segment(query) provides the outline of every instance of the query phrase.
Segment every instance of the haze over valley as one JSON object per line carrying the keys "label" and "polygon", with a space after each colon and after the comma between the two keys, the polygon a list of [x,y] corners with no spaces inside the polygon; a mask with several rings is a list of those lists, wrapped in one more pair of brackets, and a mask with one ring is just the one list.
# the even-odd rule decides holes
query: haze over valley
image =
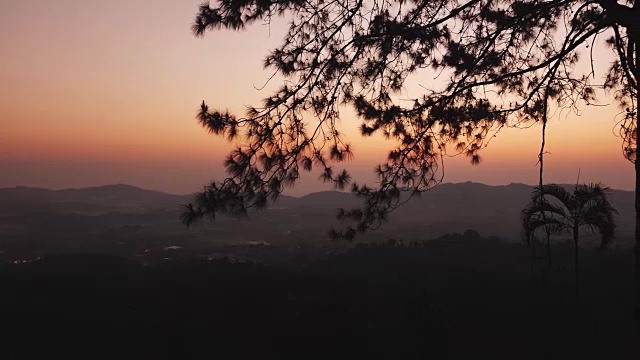
{"label": "haze over valley", "polygon": [[[313,193],[300,197],[282,196],[263,211],[251,213],[249,219],[234,219],[219,215],[214,221],[206,221],[189,228],[179,222],[180,205],[191,202],[191,195],[174,195],[121,184],[90,188],[57,190],[22,187],[0,189],[0,260],[5,261],[26,260],[49,255],[72,253],[104,253],[139,258],[151,253],[163,258],[180,253],[186,256],[236,256],[258,261],[291,261],[291,256],[264,255],[269,252],[302,253],[313,258],[321,257],[331,251],[353,246],[347,242],[330,242],[326,232],[332,227],[340,227],[336,215],[339,208],[352,209],[361,204],[351,193],[331,191]],[[354,243],[383,243],[393,240],[408,243],[429,240],[474,229],[484,237],[512,243],[521,243],[519,213],[529,200],[532,187],[522,184],[495,186],[467,182],[455,184],[443,184],[410,201],[391,215],[389,221],[381,228],[357,238]],[[630,191],[612,190],[610,199],[618,209],[618,229],[613,247],[628,247],[632,243],[633,225],[633,197]],[[595,238],[585,231],[583,247],[596,247]],[[166,250],[178,250],[168,254]]]}

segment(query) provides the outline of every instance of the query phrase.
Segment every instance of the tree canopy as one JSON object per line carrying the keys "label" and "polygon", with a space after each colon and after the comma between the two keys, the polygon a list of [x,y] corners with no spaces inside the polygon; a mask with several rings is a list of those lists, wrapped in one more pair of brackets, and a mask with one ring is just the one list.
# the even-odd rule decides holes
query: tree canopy
{"label": "tree canopy", "polygon": [[559,185],[553,184],[534,187],[530,203],[522,210],[521,219],[525,241],[530,242],[534,241],[536,230],[548,226],[552,234],[571,234],[574,230],[577,237],[580,227],[588,227],[594,234],[599,233],[601,237],[600,249],[605,248],[614,238],[616,227],[615,216],[617,212],[608,199],[608,188],[600,184],[578,184],[571,192]]}
{"label": "tree canopy", "polygon": [[[266,55],[263,66],[286,78],[281,87],[241,115],[213,109],[203,102],[198,115],[199,123],[212,133],[223,135],[240,145],[225,158],[227,179],[207,185],[182,214],[186,224],[221,213],[244,217],[249,209],[262,207],[300,179],[301,171],[319,170],[321,179],[343,189],[347,186],[364,201],[361,209],[339,211],[347,226],[331,235],[352,238],[355,234],[379,226],[387,215],[411,195],[430,189],[442,180],[442,160],[448,153],[465,154],[474,165],[480,162],[480,151],[501,128],[545,122],[555,108],[575,107],[581,102],[593,105],[598,87],[613,93],[623,112],[621,131],[624,155],[634,162],[639,69],[640,2],[607,0],[445,0],[423,1],[389,0],[221,0],[200,5],[192,28],[195,35],[202,36],[208,31],[222,29],[240,30],[257,21],[266,22],[277,16],[289,19],[288,30],[279,46]],[[338,164],[353,157],[353,150],[336,123],[345,107],[353,108],[361,120],[361,135],[382,134],[394,144],[385,161],[376,167],[377,184],[371,187],[352,183],[350,174]],[[603,78],[595,78],[593,48],[599,43],[609,47],[615,59]],[[421,78],[423,95],[407,100],[398,95],[410,77]],[[580,62],[591,64],[590,71],[578,71]],[[439,80],[434,82],[427,72],[437,74]]]}

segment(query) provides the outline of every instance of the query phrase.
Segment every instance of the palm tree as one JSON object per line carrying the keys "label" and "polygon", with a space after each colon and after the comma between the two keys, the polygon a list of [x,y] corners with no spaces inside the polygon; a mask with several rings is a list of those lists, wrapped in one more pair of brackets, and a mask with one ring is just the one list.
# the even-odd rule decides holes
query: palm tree
{"label": "palm tree", "polygon": [[587,227],[594,233],[598,232],[601,236],[601,240],[599,249],[603,249],[614,237],[616,226],[614,215],[618,213],[608,200],[608,188],[599,183],[586,185],[577,185],[572,192],[567,191],[564,187],[553,184],[534,187],[530,202],[521,212],[521,219],[524,239],[528,242],[535,241],[535,231],[541,228],[555,235],[570,233],[573,237],[574,249],[574,268],[576,299],[579,294],[578,269],[578,249],[579,231],[581,227]]}

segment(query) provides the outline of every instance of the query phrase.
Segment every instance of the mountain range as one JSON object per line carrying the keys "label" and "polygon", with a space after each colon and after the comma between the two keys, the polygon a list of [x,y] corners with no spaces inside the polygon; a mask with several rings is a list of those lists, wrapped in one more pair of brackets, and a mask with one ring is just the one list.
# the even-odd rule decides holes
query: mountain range
{"label": "mountain range", "polygon": [[[353,208],[359,206],[360,200],[350,193],[334,191],[317,192],[300,197],[283,196],[266,210],[252,214],[248,220],[233,219],[221,216],[214,221],[187,228],[179,222],[180,204],[188,203],[193,195],[178,195],[143,189],[128,185],[118,184],[90,188],[55,190],[25,187],[6,188],[0,189],[0,254],[69,251],[115,251],[138,252],[150,247],[165,246],[211,246],[259,242],[277,245],[306,245],[328,243],[326,233],[331,227],[340,226],[336,219],[337,208]],[[461,233],[468,229],[475,229],[484,236],[493,236],[509,241],[519,241],[520,231],[519,214],[530,198],[532,187],[524,184],[496,186],[468,182],[442,184],[410,201],[391,215],[387,224],[378,230],[367,233],[356,241],[371,242],[385,241],[391,238],[409,241],[435,238],[448,233]],[[634,220],[633,193],[629,191],[611,190],[611,202],[619,210],[616,246],[626,246],[632,242]]]}

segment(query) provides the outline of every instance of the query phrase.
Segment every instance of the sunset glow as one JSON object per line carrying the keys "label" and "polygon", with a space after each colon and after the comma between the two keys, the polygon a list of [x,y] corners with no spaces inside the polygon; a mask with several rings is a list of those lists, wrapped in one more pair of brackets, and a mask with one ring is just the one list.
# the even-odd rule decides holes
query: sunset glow
{"label": "sunset glow", "polygon": [[[0,188],[21,185],[53,188],[93,186],[114,183],[124,183],[176,193],[193,192],[208,181],[223,176],[221,163],[230,146],[225,140],[206,133],[193,118],[203,98],[211,106],[242,113],[245,105],[256,104],[268,94],[268,88],[258,91],[271,74],[261,68],[264,55],[279,43],[281,27],[258,24],[241,33],[217,32],[198,39],[191,34],[190,25],[199,1],[148,0],[128,1],[63,0],[48,2],[9,0],[4,2],[0,20],[0,84]],[[583,106],[581,117],[571,113],[553,119],[548,130],[546,180],[550,182],[575,182],[579,172],[581,181],[600,181],[614,188],[633,189],[633,165],[622,157],[620,138],[615,135],[616,105],[603,107]],[[540,145],[540,128],[536,126],[525,130],[505,129],[482,154],[483,162],[478,166],[471,166],[467,158],[459,157],[446,160],[446,182],[478,181],[490,184],[537,183],[537,155]],[[347,166],[358,181],[373,181],[372,168],[383,159],[393,144],[357,135],[358,119],[344,117],[342,124],[355,148],[355,160]],[[290,192],[297,195],[324,188],[313,175]],[[600,97],[601,104],[612,103],[611,97]]]}

